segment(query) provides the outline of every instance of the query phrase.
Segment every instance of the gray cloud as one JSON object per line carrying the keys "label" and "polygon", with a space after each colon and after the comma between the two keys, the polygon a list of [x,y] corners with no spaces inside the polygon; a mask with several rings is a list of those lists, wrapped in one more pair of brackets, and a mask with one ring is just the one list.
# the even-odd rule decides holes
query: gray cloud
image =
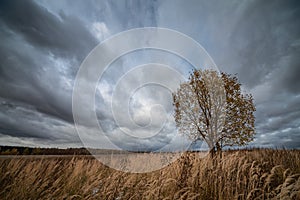
{"label": "gray cloud", "polygon": [[72,16],[68,16],[61,12],[58,17],[51,13],[45,8],[32,1],[23,2],[25,1],[18,2],[14,1],[1,1],[1,20],[4,25],[12,31],[19,34],[29,43],[37,48],[41,48],[45,53],[50,52],[57,56],[70,57],[74,56],[81,61],[85,56],[97,43],[97,41],[93,35],[87,29],[82,21],[74,15]]}
{"label": "gray cloud", "polygon": [[[264,135],[264,142],[271,145],[299,147],[300,143],[299,137],[294,137],[299,127],[299,92],[299,80],[300,70],[299,50],[300,28],[299,23],[300,17],[299,2],[295,1],[216,1],[207,2],[203,1],[195,1],[187,3],[180,1],[173,2],[164,1],[159,9],[159,14],[158,25],[173,28],[183,32],[193,37],[205,47],[221,70],[237,75],[245,90],[253,94],[257,108],[256,117],[257,134],[258,139],[252,145],[262,145],[259,141],[260,135]],[[278,134],[271,134],[276,131],[286,130],[287,127],[294,127],[295,129]],[[284,138],[293,138],[291,141]],[[171,19],[176,19],[171,22]]]}
{"label": "gray cloud", "polygon": [[[190,36],[204,46],[221,70],[237,75],[245,90],[253,94],[257,108],[256,116],[257,138],[251,145],[272,146],[284,146],[299,149],[300,87],[300,61],[299,57],[300,45],[300,6],[298,1],[196,1],[140,1],[136,0],[120,1],[71,1],[43,1],[0,1],[0,98],[0,132],[1,144],[75,146],[81,144],[74,128],[71,106],[74,78],[81,63],[90,51],[101,41],[116,33],[132,28],[151,26],[158,26],[178,30]],[[111,133],[111,141],[125,148],[141,148],[156,149],[171,140],[175,129],[174,124],[168,123],[163,133],[155,139],[145,139],[139,143],[121,134],[109,108],[109,100],[115,85],[122,75],[136,65],[154,61],[172,65],[186,76],[190,67],[187,63],[171,55],[147,51],[136,52],[119,59],[107,70],[103,81],[99,83],[96,108],[98,118],[106,131]],[[147,88],[150,90],[140,92],[132,103],[131,115],[139,125],[147,125],[147,117],[144,113],[143,97],[150,103],[157,101],[165,105],[169,114],[172,110],[163,90]],[[83,128],[87,133],[84,137],[91,139],[97,134],[96,128],[87,126]],[[162,72],[151,75],[165,77]],[[101,143],[96,145],[108,147]],[[82,101],[86,100],[83,93]],[[136,131],[146,131],[142,128]]]}
{"label": "gray cloud", "polygon": [[0,72],[2,87],[0,91],[2,97],[13,99],[33,105],[41,112],[55,116],[71,122],[72,121],[71,102],[71,96],[73,80],[76,72],[82,60],[87,54],[97,43],[96,39],[82,22],[76,17],[62,14],[58,17],[49,12],[46,8],[40,6],[32,1],[24,2],[6,1],[2,1],[0,7],[1,18],[0,23],[4,30],[1,34],[1,38],[6,40],[1,44],[0,55],[1,57]]}
{"label": "gray cloud", "polygon": [[14,137],[27,138],[40,139],[65,142],[79,142],[79,138],[74,132],[73,128],[67,123],[58,119],[51,117],[41,113],[37,112],[34,107],[23,104],[18,103],[13,101],[7,102],[1,98],[0,128],[2,134]]}

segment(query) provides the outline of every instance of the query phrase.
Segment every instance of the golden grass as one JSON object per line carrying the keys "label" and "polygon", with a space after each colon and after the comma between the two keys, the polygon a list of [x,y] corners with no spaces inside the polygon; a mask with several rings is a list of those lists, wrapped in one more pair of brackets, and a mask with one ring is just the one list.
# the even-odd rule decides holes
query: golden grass
{"label": "golden grass", "polygon": [[64,157],[26,158],[0,158],[0,199],[119,199],[203,199],[207,200],[214,199],[300,199],[300,152],[295,150],[241,150],[222,153],[222,158],[217,157],[212,160],[208,157],[202,158],[195,153],[186,153],[178,160],[163,169],[149,173],[141,174],[126,173],[108,168],[95,159],[86,156]]}

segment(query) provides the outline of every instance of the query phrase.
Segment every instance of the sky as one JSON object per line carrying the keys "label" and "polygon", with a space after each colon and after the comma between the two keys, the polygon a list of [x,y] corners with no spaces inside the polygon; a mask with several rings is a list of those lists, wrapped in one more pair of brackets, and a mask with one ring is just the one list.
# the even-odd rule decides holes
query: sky
{"label": "sky", "polygon": [[[182,33],[190,37],[203,46],[220,70],[237,76],[244,92],[253,94],[256,109],[255,116],[256,136],[250,146],[300,148],[300,5],[298,1],[261,0],[201,1],[203,0],[177,1],[166,0],[144,1],[129,0],[125,1],[88,0],[82,1],[50,1],[46,0],[34,1],[1,0],[0,5],[0,145],[36,146],[45,147],[84,147],[84,139],[95,141],[95,148],[111,148],[103,136],[97,137],[97,127],[91,127],[88,122],[79,125],[85,134],[78,134],[75,127],[72,110],[72,94],[76,75],[83,61],[95,47],[106,39],[121,32],[135,28],[152,27],[168,28]],[[149,73],[147,69],[155,69],[154,65],[140,69],[135,67],[146,63],[159,62],[166,65],[173,65],[184,77],[191,68],[190,64],[172,53],[155,50],[141,50],[124,55],[111,64],[97,85],[95,108],[99,123],[111,143],[123,149],[143,149],[158,150],[172,141],[174,145],[189,142],[186,138],[178,136],[172,115],[173,111],[171,93],[165,88],[155,85],[138,88],[130,97],[128,112],[122,110],[124,103],[123,98],[128,98],[128,88],[133,88],[149,77],[163,79],[171,76],[162,69]],[[134,73],[129,82],[123,82],[117,98],[113,98],[113,92],[119,82],[128,71]],[[117,110],[114,113],[110,106],[113,100]],[[139,138],[130,137],[125,134],[126,130]],[[154,137],[146,137],[154,132],[160,132]],[[83,95],[83,102],[87,102]]]}

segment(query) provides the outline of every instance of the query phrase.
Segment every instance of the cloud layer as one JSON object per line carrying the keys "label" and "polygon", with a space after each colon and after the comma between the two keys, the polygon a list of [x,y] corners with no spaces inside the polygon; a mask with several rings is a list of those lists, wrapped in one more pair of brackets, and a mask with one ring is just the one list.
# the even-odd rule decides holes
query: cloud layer
{"label": "cloud layer", "polygon": [[[296,1],[186,1],[72,1],[71,6],[69,1],[13,1],[5,0],[0,2],[0,138],[0,145],[51,146],[67,147],[83,145],[74,127],[72,112],[72,91],[76,74],[82,61],[98,43],[119,32],[133,28],[154,26],[173,29],[188,35],[204,46],[216,63],[220,70],[237,75],[245,91],[253,94],[257,109],[256,118],[257,137],[251,145],[300,148],[300,25],[300,4]],[[108,107],[115,86],[122,75],[137,65],[155,61],[175,66],[185,76],[191,68],[189,64],[172,54],[154,51],[139,51],[122,57],[112,64],[97,87],[96,100],[96,112],[100,123],[104,128],[113,143],[125,148],[156,149],[172,140],[176,131],[170,115],[161,134],[155,138],[136,141],[123,136]],[[137,91],[132,97],[129,114],[140,127],[136,134],[149,134],[152,129],[146,126],[150,123],[151,106],[158,102],[164,105],[167,113],[172,114],[171,97],[162,87],[152,86]],[[98,131],[94,127],[84,126],[87,139]],[[157,119],[162,115],[159,108],[152,108],[153,117]],[[162,73],[153,73],[152,77],[168,77]],[[109,144],[99,142],[98,147],[108,148]],[[137,78],[150,75],[138,73]],[[128,82],[128,87],[135,82]],[[179,145],[182,138],[177,139]]]}

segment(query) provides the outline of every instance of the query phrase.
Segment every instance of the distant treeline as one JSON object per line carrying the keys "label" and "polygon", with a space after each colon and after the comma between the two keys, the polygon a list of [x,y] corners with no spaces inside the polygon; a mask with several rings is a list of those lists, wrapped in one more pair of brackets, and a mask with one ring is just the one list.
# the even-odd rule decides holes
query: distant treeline
{"label": "distant treeline", "polygon": [[[149,151],[134,151],[118,150],[106,149],[102,149],[84,148],[86,147],[78,148],[69,148],[65,149],[57,148],[41,148],[37,147],[35,148],[31,147],[9,146],[0,146],[0,155],[89,155],[94,154],[92,155],[109,154],[117,154],[138,153],[149,153]],[[248,151],[267,150],[267,148],[258,148],[250,147],[252,148],[234,149],[225,149],[224,151],[228,152],[235,151],[243,151],[247,152]],[[187,150],[187,152],[202,152],[203,151],[192,150]],[[285,150],[285,148],[274,148],[273,151],[274,149],[281,150],[279,149]],[[289,150],[292,151],[300,151],[295,149],[293,150]]]}
{"label": "distant treeline", "polygon": [[102,149],[84,148],[86,147],[78,148],[69,148],[65,149],[57,148],[40,148],[38,147],[34,148],[30,147],[10,146],[0,146],[0,155],[91,155],[91,154],[95,155],[106,154],[125,154],[129,152],[121,150],[106,149]]}
{"label": "distant treeline", "polygon": [[10,146],[0,146],[0,155],[90,155],[90,152],[85,148],[69,148],[65,149],[53,148],[34,148],[28,147]]}

